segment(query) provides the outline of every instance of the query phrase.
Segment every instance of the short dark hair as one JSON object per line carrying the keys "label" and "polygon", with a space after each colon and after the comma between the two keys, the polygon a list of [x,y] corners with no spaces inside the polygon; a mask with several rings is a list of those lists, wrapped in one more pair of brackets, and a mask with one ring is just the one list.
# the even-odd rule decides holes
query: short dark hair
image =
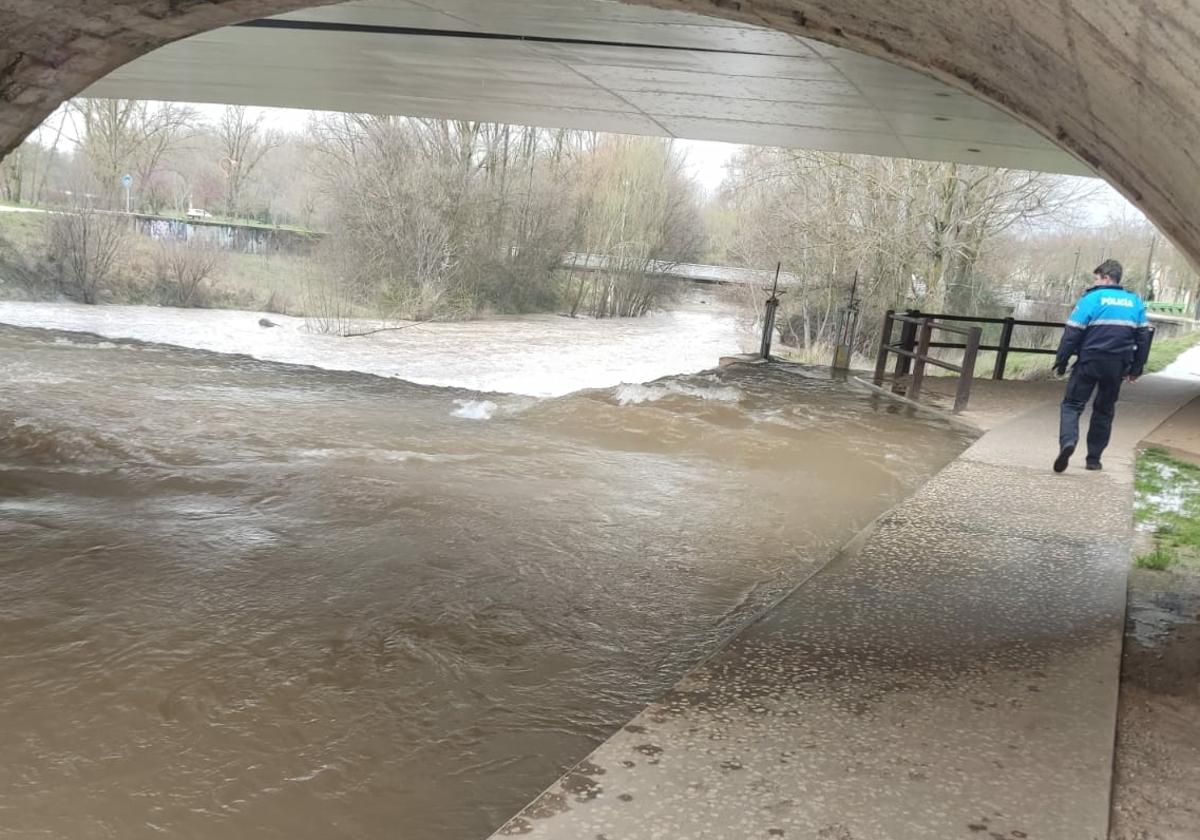
{"label": "short dark hair", "polygon": [[1107,259],[1095,269],[1093,273],[1101,277],[1107,277],[1120,284],[1123,272],[1123,269],[1120,263],[1113,259]]}

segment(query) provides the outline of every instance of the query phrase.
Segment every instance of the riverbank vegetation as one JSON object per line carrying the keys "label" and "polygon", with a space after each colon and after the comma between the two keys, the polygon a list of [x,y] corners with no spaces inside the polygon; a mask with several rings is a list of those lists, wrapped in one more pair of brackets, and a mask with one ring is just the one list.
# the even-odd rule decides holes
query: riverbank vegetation
{"label": "riverbank vegetation", "polygon": [[[385,319],[469,318],[492,313],[563,311],[571,316],[618,317],[644,315],[668,303],[678,285],[662,276],[664,266],[702,259],[707,245],[700,190],[686,171],[683,154],[668,140],[478,123],[357,115],[313,115],[302,135],[281,135],[244,108],[229,107],[208,123],[193,109],[173,105],[91,99],[71,104],[0,166],[0,194],[6,201],[56,212],[0,214],[0,280],[7,295],[36,299],[63,297],[84,303],[115,302],[221,306],[237,301],[309,315],[317,328],[337,330],[351,316]],[[287,267],[291,282],[264,299],[241,278],[254,259],[223,259],[192,239],[221,240],[220,223],[295,232],[323,231],[304,241],[304,254],[272,253],[277,268],[281,256],[303,257]],[[132,225],[124,209],[153,216],[154,225]],[[606,255],[602,265],[568,258],[574,253]],[[263,275],[261,258],[250,274]]]}
{"label": "riverbank vegetation", "polygon": [[[696,261],[705,247],[699,191],[684,171],[684,159],[669,141],[474,123],[341,115],[313,121],[314,159],[327,206],[328,239],[318,258],[324,267],[324,297],[379,304],[384,316],[465,318],[489,312],[567,311],[597,317],[641,315],[662,304],[672,284],[651,273],[649,265]],[[604,271],[572,271],[564,256],[576,252],[610,256]]]}
{"label": "riverbank vegetation", "polygon": [[[1099,222],[1087,212],[1097,181],[966,165],[751,147],[735,153],[720,189],[703,194],[679,144],[666,140],[472,122],[313,113],[302,130],[282,131],[257,110],[231,106],[220,110],[123,100],[81,100],[68,104],[0,165],[0,201],[59,213],[0,212],[0,295],[39,299],[252,307],[309,316],[315,329],[339,332],[348,319],[462,319],[491,314],[556,311],[570,316],[619,317],[643,315],[668,305],[678,285],[662,277],[664,266],[696,262],[769,270],[780,262],[798,281],[785,294],[777,322],[784,351],[802,360],[824,362],[852,292],[861,310],[855,349],[868,359],[888,308],[1059,321],[1088,282],[1090,267],[1112,254],[1126,262],[1126,284],[1149,298],[1196,304],[1200,278],[1147,224],[1130,216]],[[762,309],[762,290],[747,288],[727,291],[750,321]],[[1045,358],[1012,356],[1010,370],[1038,376]],[[1056,340],[1052,330],[1018,337],[1026,345],[1045,346]],[[277,240],[230,234],[236,229],[289,234]],[[125,208],[151,223],[128,224]]]}
{"label": "riverbank vegetation", "polygon": [[[781,338],[800,359],[828,361],[842,312],[854,290],[862,314],[855,346],[866,363],[874,353],[885,310],[915,308],[926,312],[1053,321],[1065,320],[1075,299],[1091,282],[1091,269],[1107,255],[1118,255],[1126,265],[1125,284],[1148,298],[1195,301],[1200,291],[1200,276],[1146,224],[1115,217],[1098,226],[1086,211],[1098,191],[1097,181],[967,165],[747,147],[736,156],[711,212],[715,259],[734,264],[768,265],[779,259],[800,278],[799,288],[789,289],[780,309]],[[1014,338],[1018,346],[1048,348],[1058,340],[1057,331],[1019,328]],[[1011,373],[1039,376],[1049,369],[1045,356],[1010,356]],[[998,325],[984,327],[985,344],[998,339]]]}

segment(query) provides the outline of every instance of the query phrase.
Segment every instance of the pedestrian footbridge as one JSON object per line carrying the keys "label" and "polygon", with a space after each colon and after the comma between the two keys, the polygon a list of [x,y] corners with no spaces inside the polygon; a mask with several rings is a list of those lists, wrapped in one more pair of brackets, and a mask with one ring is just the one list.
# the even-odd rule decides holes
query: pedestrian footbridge
{"label": "pedestrian footbridge", "polygon": [[600,273],[610,272],[615,273],[631,269],[642,275],[705,285],[742,286],[770,289],[777,279],[780,289],[800,285],[800,278],[793,273],[782,271],[777,272],[742,267],[685,263],[656,260],[638,260],[630,261],[610,255],[569,253],[563,256],[561,264],[564,269]]}

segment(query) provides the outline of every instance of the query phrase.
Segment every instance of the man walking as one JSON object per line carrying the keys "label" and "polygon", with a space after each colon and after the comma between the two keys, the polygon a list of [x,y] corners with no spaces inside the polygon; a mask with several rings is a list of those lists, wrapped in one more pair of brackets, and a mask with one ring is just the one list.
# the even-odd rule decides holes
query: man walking
{"label": "man walking", "polygon": [[1110,439],[1112,423],[1122,381],[1134,382],[1141,375],[1149,353],[1151,335],[1144,305],[1139,296],[1121,287],[1122,267],[1116,260],[1108,259],[1095,269],[1095,283],[1080,299],[1066,325],[1056,357],[1054,372],[1064,376],[1071,356],[1077,355],[1061,406],[1059,443],[1061,448],[1052,468],[1059,474],[1066,469],[1078,443],[1080,415],[1092,394],[1096,392],[1087,439],[1086,470],[1102,470],[1101,456]]}

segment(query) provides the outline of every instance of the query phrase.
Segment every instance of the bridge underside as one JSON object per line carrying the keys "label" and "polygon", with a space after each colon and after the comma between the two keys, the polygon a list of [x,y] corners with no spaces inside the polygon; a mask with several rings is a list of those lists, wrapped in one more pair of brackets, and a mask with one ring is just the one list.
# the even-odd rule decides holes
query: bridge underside
{"label": "bridge underside", "polygon": [[1007,114],[929,77],[816,41],[740,23],[597,0],[450,0],[362,0],[220,29],[165,47],[120,69],[84,93],[104,97],[196,101],[505,122],[751,144],[787,146],[1089,174],[1077,160]]}
{"label": "bridge underside", "polygon": [[[1193,148],[1200,126],[1200,6],[1180,0],[1061,0],[998,0],[985,4],[889,0],[576,0],[569,15],[561,2],[500,0],[377,1],[304,14],[282,29],[246,28],[214,33],[193,44],[180,44],[91,89],[96,93],[465,116],[694,137],[904,155],[1101,174],[1135,203],[1195,260],[1200,256],[1200,160]],[[59,104],[129,62],[177,39],[250,20],[332,3],[309,0],[124,0],[82,4],[69,0],[0,0],[0,153],[10,150]],[[964,91],[1002,110],[1032,132],[957,94]],[[700,12],[712,17],[675,18],[666,11]],[[773,34],[729,25],[736,21],[787,34]],[[1071,154],[1053,151],[1038,136]]]}

